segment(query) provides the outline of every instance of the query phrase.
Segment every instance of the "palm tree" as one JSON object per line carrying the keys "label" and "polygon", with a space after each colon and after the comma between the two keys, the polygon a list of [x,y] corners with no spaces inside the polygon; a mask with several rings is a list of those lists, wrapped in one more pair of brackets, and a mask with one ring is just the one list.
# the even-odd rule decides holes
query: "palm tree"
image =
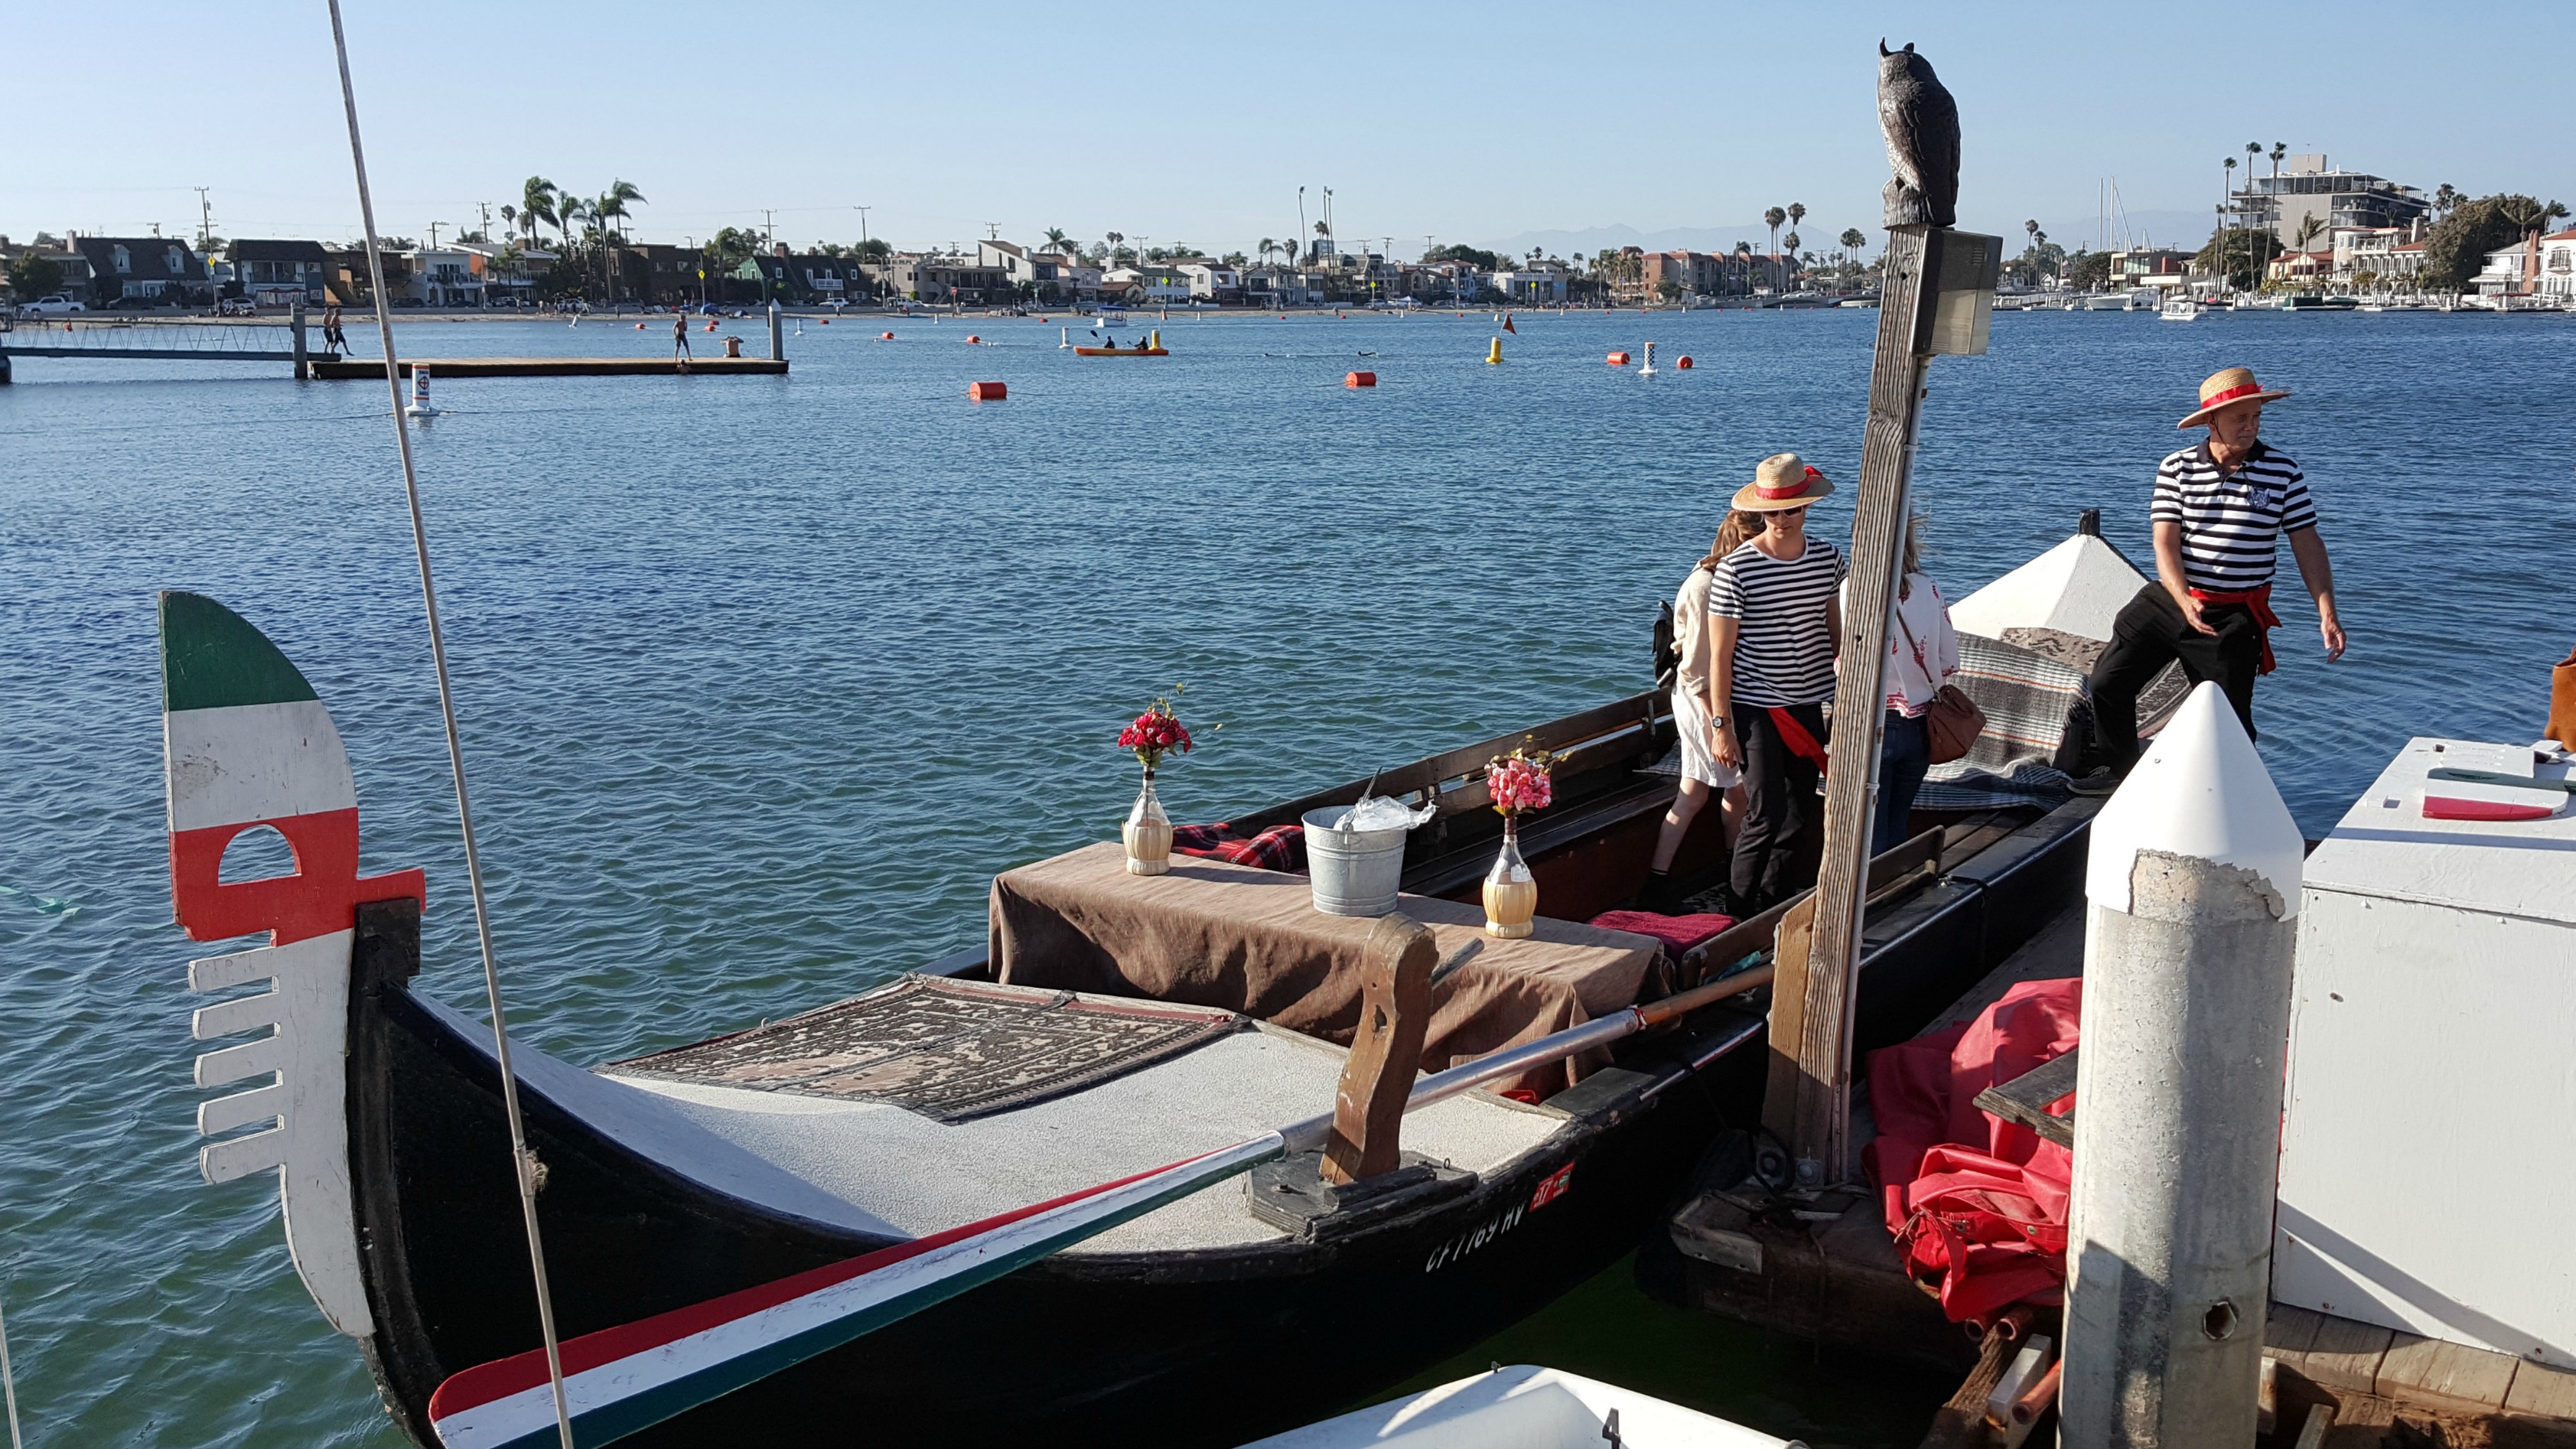
{"label": "palm tree", "polygon": [[1050,247],[1059,252],[1063,250],[1070,237],[1063,229],[1052,227],[1047,229],[1044,235]]}
{"label": "palm tree", "polygon": [[623,242],[625,238],[624,230],[615,224],[632,216],[627,203],[646,201],[645,197],[633,183],[620,179],[613,182],[611,188],[590,205],[589,211],[616,240]]}
{"label": "palm tree", "polygon": [[1779,229],[1787,219],[1788,213],[1782,208],[1776,206],[1767,209],[1764,214],[1764,220],[1771,233],[1771,254],[1776,258],[1779,248]]}
{"label": "palm tree", "polygon": [[1125,238],[1122,233],[1111,231],[1103,234],[1110,248],[1107,260],[1113,269],[1118,263],[1119,249]]}
{"label": "palm tree", "polygon": [[[1791,231],[1782,239],[1790,262],[1794,264],[1797,260],[1801,245],[1801,239],[1795,231]],[[1783,286],[1787,285],[1788,278],[1784,275]],[[1796,269],[1793,264],[1788,270],[1793,273]]]}
{"label": "palm tree", "polygon": [[516,231],[517,210],[512,204],[504,203],[499,209],[504,222],[505,237],[515,237]]}
{"label": "palm tree", "polygon": [[1278,249],[1278,244],[1274,238],[1265,237],[1259,240],[1257,249],[1262,265],[1268,266],[1272,256]]}
{"label": "palm tree", "polygon": [[[1802,223],[1807,210],[1802,203],[1793,202],[1786,210],[1786,216],[1793,227]],[[1790,249],[1794,252],[1796,248],[1794,243],[1790,243]]]}
{"label": "palm tree", "polygon": [[562,192],[549,179],[532,175],[524,181],[520,214],[533,244],[538,223],[560,225],[556,212],[556,203]]}
{"label": "palm tree", "polygon": [[1847,229],[1838,239],[1841,246],[1845,249],[1847,256],[1856,261],[1861,250],[1866,246],[1868,240],[1867,235],[1857,229]]}

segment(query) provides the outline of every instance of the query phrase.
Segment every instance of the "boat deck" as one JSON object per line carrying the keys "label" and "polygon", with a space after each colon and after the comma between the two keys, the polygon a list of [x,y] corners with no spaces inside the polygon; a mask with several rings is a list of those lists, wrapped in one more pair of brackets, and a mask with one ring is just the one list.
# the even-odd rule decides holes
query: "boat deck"
{"label": "boat deck", "polygon": [[[1346,1054],[1342,1048],[1264,1027],[1227,1036],[1186,1054],[1072,1094],[994,1115],[949,1124],[889,1103],[839,1100],[603,1071],[601,1079],[639,1089],[692,1125],[911,1234],[940,1230],[1239,1142],[1275,1127],[1331,1110]],[[1486,1174],[1539,1146],[1568,1121],[1563,1113],[1476,1092],[1414,1113],[1405,1124],[1406,1149]],[[1288,1235],[1251,1215],[1242,1182],[1229,1180],[1068,1250],[1078,1255],[1207,1249],[1283,1240]]]}

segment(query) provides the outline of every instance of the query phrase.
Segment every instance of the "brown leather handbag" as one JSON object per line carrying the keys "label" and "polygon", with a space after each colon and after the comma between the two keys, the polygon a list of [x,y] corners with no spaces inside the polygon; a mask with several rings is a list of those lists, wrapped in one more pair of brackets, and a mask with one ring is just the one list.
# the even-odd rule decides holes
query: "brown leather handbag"
{"label": "brown leather handbag", "polygon": [[[1966,756],[1984,731],[1987,721],[1982,709],[1958,686],[1941,683],[1923,718],[1926,729],[1929,764],[1938,765],[1953,762]],[[1902,619],[1901,607],[1890,611],[1926,678],[1934,677],[1923,652]]]}

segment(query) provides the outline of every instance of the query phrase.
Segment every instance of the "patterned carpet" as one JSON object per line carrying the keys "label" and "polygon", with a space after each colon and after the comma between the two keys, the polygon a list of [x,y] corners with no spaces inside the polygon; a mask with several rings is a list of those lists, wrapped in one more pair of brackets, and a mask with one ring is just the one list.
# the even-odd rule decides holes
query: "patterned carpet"
{"label": "patterned carpet", "polygon": [[1066,1095],[1192,1050],[1248,1026],[1247,1020],[1225,1011],[1077,997],[1070,994],[910,975],[875,992],[763,1027],[612,1064],[620,1073],[834,1099],[887,1102],[942,1122],[965,1121]]}

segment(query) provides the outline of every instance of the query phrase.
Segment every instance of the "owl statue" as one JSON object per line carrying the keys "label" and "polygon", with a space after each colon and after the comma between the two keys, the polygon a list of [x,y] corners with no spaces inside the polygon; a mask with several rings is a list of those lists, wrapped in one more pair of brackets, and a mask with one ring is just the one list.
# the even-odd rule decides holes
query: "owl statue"
{"label": "owl statue", "polygon": [[1901,51],[1889,52],[1882,39],[1880,46],[1879,111],[1894,176],[1884,189],[1884,226],[1955,226],[1960,150],[1959,117],[1954,99],[1910,42]]}

